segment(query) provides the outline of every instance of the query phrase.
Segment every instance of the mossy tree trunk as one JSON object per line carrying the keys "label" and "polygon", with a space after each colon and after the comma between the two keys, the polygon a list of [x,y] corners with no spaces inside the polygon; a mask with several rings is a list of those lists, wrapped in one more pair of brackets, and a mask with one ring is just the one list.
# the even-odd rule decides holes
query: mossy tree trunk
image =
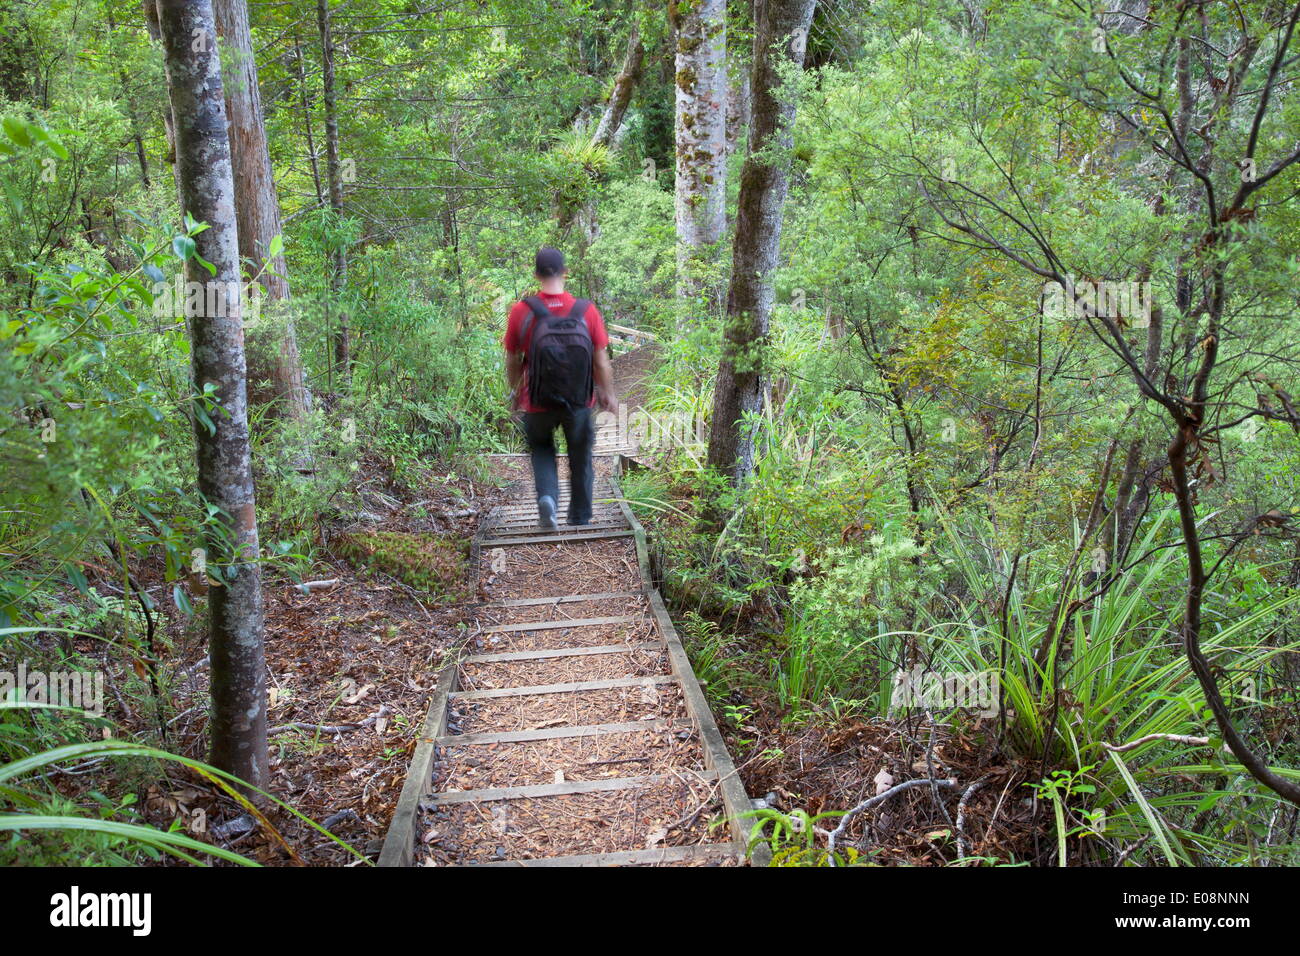
{"label": "mossy tree trunk", "polygon": [[676,39],[675,66],[675,220],[676,224],[678,295],[691,300],[701,293],[711,257],[725,230],[727,73],[725,61],[726,45],[726,0],[676,0],[669,8]]}
{"label": "mossy tree trunk", "polygon": [[290,293],[284,254],[269,256],[272,239],[281,234],[281,216],[263,120],[257,70],[245,0],[213,0],[214,23],[229,55],[231,81],[224,89],[232,167],[236,190],[236,209],[241,258],[249,281],[256,275],[266,299],[264,306],[271,313],[267,336],[257,335],[257,346],[250,354],[250,380],[254,383],[268,379],[271,384],[269,399],[275,402],[274,412],[285,421],[304,422],[310,402],[292,318],[278,312],[277,303],[287,302]]}
{"label": "mossy tree trunk", "polygon": [[765,378],[764,355],[774,297],[772,277],[777,263],[784,202],[786,197],[795,103],[791,95],[779,96],[779,65],[786,61],[802,66],[815,0],[768,0],[757,5],[751,80],[751,107],[748,154],[742,169],[723,347],[716,383],[707,464],[738,485],[754,468],[754,441],[742,418],[761,409]]}
{"label": "mossy tree trunk", "polygon": [[[205,397],[195,398],[198,487],[204,499],[218,510],[207,527],[206,561],[210,574],[221,577],[221,585],[209,588],[209,628],[212,711],[210,726],[211,763],[262,789],[268,780],[263,604],[249,432],[240,290],[241,280],[234,191],[221,74],[211,0],[159,0],[157,10],[176,139],[176,176],[183,213],[208,226],[194,237],[196,249],[185,265],[188,287],[205,289],[197,313],[189,318],[194,386],[200,396],[210,390],[215,406]],[[206,261],[215,271],[211,275],[201,262]]]}

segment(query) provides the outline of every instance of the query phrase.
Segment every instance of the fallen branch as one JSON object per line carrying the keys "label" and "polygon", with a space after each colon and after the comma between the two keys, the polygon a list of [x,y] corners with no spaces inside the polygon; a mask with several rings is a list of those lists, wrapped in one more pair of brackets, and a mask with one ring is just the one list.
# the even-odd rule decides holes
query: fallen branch
{"label": "fallen branch", "polygon": [[188,681],[197,674],[197,672],[208,666],[210,662],[210,656],[205,656],[193,664],[178,670],[174,679],[183,686]]}
{"label": "fallen branch", "polygon": [[329,588],[338,584],[340,579],[338,578],[302,582],[294,586],[303,593],[310,593],[314,590]]}
{"label": "fallen branch", "polygon": [[374,714],[355,724],[324,725],[305,722],[294,722],[272,728],[267,731],[269,737],[296,730],[325,734],[341,734],[351,732],[372,726],[378,719],[389,716],[395,712],[390,706],[385,704]]}
{"label": "fallen branch", "polygon": [[1132,750],[1145,743],[1155,740],[1163,740],[1195,746],[1207,746],[1210,738],[1162,733],[1152,733],[1125,744],[1115,745],[1103,742],[1103,748],[1114,753],[1120,753]]}
{"label": "fallen branch", "polygon": [[903,782],[892,787],[884,792],[863,801],[848,811],[843,817],[838,825],[831,833],[827,841],[831,864],[834,865],[834,852],[836,843],[843,835],[851,819],[859,813],[877,806],[898,793],[921,786],[956,788],[958,784],[955,779],[940,780],[928,777]]}
{"label": "fallen branch", "polygon": [[355,821],[360,819],[356,811],[350,808],[346,808],[327,817],[321,824],[324,829],[329,830],[340,823],[348,820]]}
{"label": "fallen branch", "polygon": [[968,841],[964,832],[965,814],[968,801],[978,789],[984,785],[985,780],[977,780],[966,789],[959,800],[955,825],[957,841],[958,860],[963,860],[969,853]]}

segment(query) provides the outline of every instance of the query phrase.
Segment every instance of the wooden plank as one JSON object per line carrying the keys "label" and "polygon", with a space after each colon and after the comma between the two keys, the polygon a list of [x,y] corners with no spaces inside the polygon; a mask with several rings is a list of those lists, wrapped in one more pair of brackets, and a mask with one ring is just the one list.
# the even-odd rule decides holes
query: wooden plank
{"label": "wooden plank", "polygon": [[445,735],[434,742],[441,747],[454,747],[526,742],[556,739],[576,738],[648,731],[687,729],[695,727],[689,720],[656,718],[649,720],[620,722],[590,725],[551,727],[507,732],[486,732],[473,734]]}
{"label": "wooden plank", "polygon": [[492,602],[486,602],[478,605],[483,608],[508,608],[604,600],[642,597],[642,593],[638,591],[616,591],[587,594],[569,595],[554,597],[522,599],[510,599]]}
{"label": "wooden plank", "polygon": [[480,654],[468,656],[461,659],[461,665],[526,661],[578,656],[629,653],[640,650],[661,649],[666,646],[661,640],[631,644],[580,646],[527,651]]}
{"label": "wooden plank", "polygon": [[[440,672],[402,787],[377,863],[381,867],[413,866],[416,821],[420,800],[432,790],[432,766],[436,748],[434,741],[446,731],[449,695],[456,690],[459,673],[459,656],[464,646],[464,642],[452,649]],[[477,533],[471,541],[466,570],[468,593],[477,594],[480,558],[480,542]]]}
{"label": "wooden plank", "polygon": [[449,698],[456,685],[459,668],[456,655],[452,655],[441,671],[426,716],[424,726],[408,769],[396,807],[379,856],[378,867],[408,867],[414,864],[416,817],[420,804],[432,788],[432,766],[436,749],[435,740],[445,733]]}
{"label": "wooden plank", "polygon": [[612,330],[633,337],[647,339],[651,341],[657,341],[657,336],[653,333],[607,322],[606,325],[607,330]]}
{"label": "wooden plank", "polygon": [[[521,505],[499,506],[491,511],[487,517],[491,519],[519,520],[536,517],[538,510],[535,503],[526,503]],[[621,520],[622,515],[615,502],[610,499],[602,502],[593,502],[593,518],[598,514],[604,517],[618,516]]]}
{"label": "wooden plank", "polygon": [[[515,514],[496,514],[485,520],[483,526],[485,530],[508,528],[513,525],[522,526],[536,526],[538,522],[538,515],[535,507]],[[620,511],[613,507],[594,508],[590,519],[593,523],[617,522],[619,527],[626,527],[625,521]],[[556,519],[558,524],[564,525],[566,512],[557,512]],[[588,528],[592,525],[574,526],[567,526]]]}
{"label": "wooden plank", "polygon": [[582,529],[581,533],[617,529],[630,530],[629,526],[621,520],[594,522],[584,525],[569,525],[561,521],[557,523],[559,528],[550,528],[537,524],[536,520],[515,523],[493,524],[486,528],[485,544],[490,544],[493,536],[521,536],[554,534],[558,531],[562,533],[567,529]]}
{"label": "wooden plank", "polygon": [[[495,511],[486,517],[485,521],[489,522],[494,526],[512,523],[520,523],[537,524],[538,510],[535,506],[528,506],[517,512],[505,512]],[[612,504],[593,508],[590,521],[624,521],[623,516],[616,506]],[[567,515],[567,511],[556,513],[556,522],[563,522]]]}
{"label": "wooden plank", "polygon": [[721,860],[738,858],[738,854],[734,843],[723,843],[608,852],[604,853],[462,864],[474,867],[589,867],[639,865],[649,865],[657,863],[674,863],[695,860]]}
{"label": "wooden plank", "polygon": [[466,803],[481,803],[520,799],[531,799],[568,796],[576,794],[610,792],[642,788],[669,781],[681,779],[679,775],[692,774],[702,782],[716,781],[717,775],[712,771],[689,770],[671,774],[661,774],[599,780],[571,781],[563,783],[500,788],[491,788],[463,791],[444,791],[428,795],[421,803],[421,809],[432,809],[442,806]]}
{"label": "wooden plank", "polygon": [[[736,847],[743,854],[748,848],[749,814],[753,808],[702,690],[658,590],[653,587],[645,531],[624,499],[619,503],[634,530],[639,564],[646,593],[661,636],[668,646],[669,658],[673,672],[682,688],[688,712],[699,728],[707,766],[718,772],[724,805]],[[771,860],[770,848],[760,841],[748,853],[755,866],[767,866]],[[615,462],[616,473],[622,462]]]}
{"label": "wooden plank", "polygon": [[581,626],[592,626],[625,623],[648,620],[644,615],[626,615],[605,617],[572,619],[553,621],[534,622],[494,625],[483,629],[479,632],[486,634],[554,629]]}
{"label": "wooden plank", "polygon": [[[531,486],[525,495],[515,498],[512,503],[497,506],[498,509],[505,509],[536,508],[536,496]],[[606,479],[599,479],[593,486],[592,490],[593,500],[599,498],[612,498],[613,488]],[[569,484],[559,484],[557,498],[566,497],[571,490]]]}
{"label": "wooden plank", "polygon": [[459,700],[486,699],[496,699],[510,697],[582,692],[586,691],[672,684],[679,679],[673,675],[665,674],[639,677],[559,683],[547,685],[534,685],[453,692],[450,697]]}
{"label": "wooden plank", "polygon": [[[516,505],[505,505],[494,508],[485,516],[485,520],[494,521],[518,521],[534,519],[538,516],[539,511],[535,502],[526,502]],[[593,521],[598,516],[603,520],[622,519],[623,515],[612,498],[601,501],[593,501],[592,510]],[[567,515],[567,511],[557,511],[557,520],[561,520]],[[563,496],[557,503],[561,501],[567,506],[568,498]]]}
{"label": "wooden plank", "polygon": [[618,530],[586,533],[564,534],[554,534],[545,536],[529,537],[485,538],[483,544],[492,547],[514,546],[541,543],[553,543],[613,539],[633,536],[633,530]]}

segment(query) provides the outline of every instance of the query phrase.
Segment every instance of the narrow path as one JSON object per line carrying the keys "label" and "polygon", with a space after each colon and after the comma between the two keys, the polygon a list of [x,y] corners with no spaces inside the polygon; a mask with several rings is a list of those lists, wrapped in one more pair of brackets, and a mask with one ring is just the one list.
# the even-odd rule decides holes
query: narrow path
{"label": "narrow path", "polygon": [[[593,519],[588,526],[540,527],[527,456],[493,455],[496,474],[512,480],[507,501],[487,514],[473,543],[471,569],[478,603],[467,609],[468,636],[457,658],[444,666],[380,860],[381,865],[732,865],[743,863],[749,801],[660,596],[651,581],[644,532],[617,490],[620,455],[636,454],[619,433],[617,416],[601,415],[596,444]],[[659,348],[642,333],[624,329],[634,347],[613,358],[619,394],[639,404]],[[560,455],[561,492],[557,512],[566,514],[569,491],[566,459]],[[755,859],[767,862],[760,846]]]}
{"label": "narrow path", "polygon": [[[733,790],[739,788],[729,757],[709,752],[722,741],[704,709],[711,736],[703,736],[696,712],[704,699],[675,638],[657,619],[642,573],[632,517],[616,500],[612,457],[597,457],[597,504],[591,525],[550,531],[538,525],[530,478],[519,479],[514,501],[493,511],[480,537],[480,593],[485,600],[472,622],[473,634],[457,667],[457,690],[449,693],[446,732],[436,740],[432,791],[421,803],[419,858],[432,864],[547,865],[702,865],[739,862],[736,832],[728,827],[718,764],[725,764]],[[559,513],[565,513],[568,480],[562,480]]]}

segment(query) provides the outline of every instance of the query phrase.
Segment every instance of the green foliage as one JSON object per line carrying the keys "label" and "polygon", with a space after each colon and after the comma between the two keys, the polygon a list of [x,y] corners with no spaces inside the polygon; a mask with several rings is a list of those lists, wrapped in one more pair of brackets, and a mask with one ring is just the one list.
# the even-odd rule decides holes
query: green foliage
{"label": "green foliage", "polygon": [[638,177],[611,183],[600,197],[600,234],[587,251],[582,270],[600,278],[602,292],[601,306],[605,314],[619,317],[618,322],[650,331],[664,331],[672,328],[674,316],[672,294],[676,279],[675,240],[672,193],[653,183]]}
{"label": "green foliage", "polygon": [[826,812],[811,816],[800,808],[786,813],[771,807],[749,813],[754,820],[750,836],[750,853],[756,843],[766,843],[772,855],[771,867],[867,866],[871,862],[854,848],[848,847],[831,853],[819,844],[822,838],[818,831],[823,827],[832,827],[844,815],[843,811]]}

